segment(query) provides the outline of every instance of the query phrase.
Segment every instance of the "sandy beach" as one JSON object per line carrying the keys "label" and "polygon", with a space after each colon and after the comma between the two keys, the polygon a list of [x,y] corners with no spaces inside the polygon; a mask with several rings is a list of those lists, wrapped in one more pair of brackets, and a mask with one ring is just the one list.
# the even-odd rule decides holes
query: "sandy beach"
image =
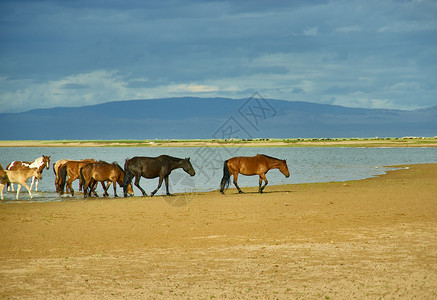
{"label": "sandy beach", "polygon": [[262,195],[256,193],[256,188],[245,188],[246,194],[240,195],[230,188],[224,196],[217,191],[171,197],[98,199],[31,204],[0,204],[0,299],[13,299],[248,299],[437,299],[437,164],[405,166],[378,177],[358,181],[268,186]]}

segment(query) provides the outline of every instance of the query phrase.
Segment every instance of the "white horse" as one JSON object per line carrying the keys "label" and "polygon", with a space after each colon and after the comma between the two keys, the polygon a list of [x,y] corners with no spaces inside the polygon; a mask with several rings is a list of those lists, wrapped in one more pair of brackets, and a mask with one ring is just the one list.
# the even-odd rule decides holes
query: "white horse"
{"label": "white horse", "polygon": [[[27,170],[19,170],[15,171],[11,170],[4,170],[5,173],[7,177],[7,181],[11,183],[18,183],[16,198],[18,201],[19,197],[19,193],[21,189],[21,186],[24,186],[28,191],[31,199],[33,199],[33,197],[31,193],[31,189],[29,187],[26,182],[32,176],[37,178],[38,179],[42,179],[42,175],[36,169],[32,169],[28,168]],[[3,190],[5,185],[4,180],[1,180],[0,183],[1,198],[3,201]]]}
{"label": "white horse", "polygon": [[[50,163],[50,156],[48,156],[43,155],[43,156],[38,158],[31,162],[18,161],[14,161],[9,164],[6,168],[6,170],[11,170],[15,171],[20,170],[25,170],[29,168],[32,169],[36,169],[40,174],[45,169],[43,168],[49,169]],[[39,191],[38,190],[39,179],[35,177],[32,177],[30,188],[32,190],[34,184],[35,183],[35,187],[35,191]],[[14,188],[12,182],[10,186],[11,187],[11,191],[14,191]],[[35,182],[35,178],[36,180],[36,184]]]}

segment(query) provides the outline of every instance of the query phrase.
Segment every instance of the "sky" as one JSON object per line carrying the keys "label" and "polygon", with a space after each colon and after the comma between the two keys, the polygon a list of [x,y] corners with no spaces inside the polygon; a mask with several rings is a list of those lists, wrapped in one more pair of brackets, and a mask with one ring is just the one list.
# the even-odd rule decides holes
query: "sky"
{"label": "sky", "polygon": [[331,104],[353,107],[413,110],[437,105],[437,0],[407,1],[363,0],[359,1],[286,0],[280,1],[208,1],[184,0],[138,1],[84,0],[40,1],[0,0],[0,112],[20,112],[38,108],[91,105],[112,101],[192,96],[201,97],[248,98],[256,92],[264,98]]}

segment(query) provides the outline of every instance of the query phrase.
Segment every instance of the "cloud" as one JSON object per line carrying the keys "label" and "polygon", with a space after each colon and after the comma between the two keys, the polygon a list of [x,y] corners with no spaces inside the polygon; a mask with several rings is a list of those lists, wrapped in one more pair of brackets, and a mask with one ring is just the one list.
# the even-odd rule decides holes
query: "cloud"
{"label": "cloud", "polygon": [[311,28],[305,29],[303,32],[305,36],[309,36],[314,37],[318,35],[319,33],[319,32],[317,27],[313,27]]}
{"label": "cloud", "polygon": [[358,32],[362,31],[362,28],[360,26],[356,25],[351,25],[353,26],[348,26],[340,27],[335,29],[336,32],[348,34],[354,32]]}
{"label": "cloud", "polygon": [[[346,105],[386,105],[392,107],[425,107],[434,105],[437,92],[436,72],[437,30],[437,4],[432,1],[383,1],[275,1],[271,3],[262,1],[111,1],[103,3],[99,1],[18,1],[0,2],[0,101],[2,111],[21,111],[36,107],[76,106],[116,100],[154,98],[197,95],[207,96],[248,97],[255,91],[260,92],[264,97],[315,102],[338,101]],[[355,99],[380,99],[375,101]]]}
{"label": "cloud", "polygon": [[215,86],[200,85],[190,84],[178,84],[180,85],[171,86],[168,88],[170,92],[191,92],[196,93],[213,92],[218,91],[218,88]]}

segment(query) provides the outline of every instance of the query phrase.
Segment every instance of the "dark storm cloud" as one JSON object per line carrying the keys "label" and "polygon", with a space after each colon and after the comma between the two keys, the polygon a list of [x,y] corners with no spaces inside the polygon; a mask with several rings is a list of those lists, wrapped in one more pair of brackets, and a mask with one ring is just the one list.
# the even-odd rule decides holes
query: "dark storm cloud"
{"label": "dark storm cloud", "polygon": [[[5,104],[13,97],[23,97],[18,103],[40,104],[44,106],[61,105],[65,98],[82,106],[85,98],[87,103],[125,99],[192,95],[200,91],[203,95],[241,97],[248,91],[257,90],[265,97],[326,103],[335,99],[335,104],[372,107],[417,108],[435,104],[437,69],[435,55],[437,48],[437,3],[429,1],[105,1],[1,1],[0,9],[0,101]],[[24,107],[5,107],[3,111],[24,110]]]}

